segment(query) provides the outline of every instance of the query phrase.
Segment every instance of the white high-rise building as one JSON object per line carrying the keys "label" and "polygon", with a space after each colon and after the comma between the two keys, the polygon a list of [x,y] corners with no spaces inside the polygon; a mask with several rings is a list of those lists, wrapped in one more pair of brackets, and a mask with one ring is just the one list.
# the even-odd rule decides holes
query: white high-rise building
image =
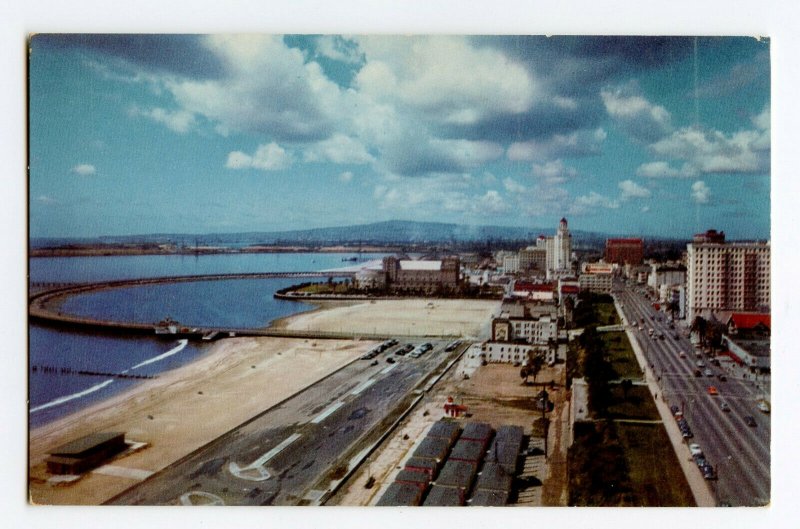
{"label": "white high-rise building", "polygon": [[554,237],[547,237],[545,242],[547,259],[547,277],[550,278],[569,274],[571,271],[571,265],[570,260],[572,251],[571,236],[568,229],[568,224],[566,219],[562,218],[556,233]]}
{"label": "white high-rise building", "polygon": [[717,233],[714,229],[694,236],[693,242],[687,245],[687,319],[692,320],[704,310],[718,311],[725,310],[749,312],[768,312],[770,308],[770,242],[725,242],[724,232]]}

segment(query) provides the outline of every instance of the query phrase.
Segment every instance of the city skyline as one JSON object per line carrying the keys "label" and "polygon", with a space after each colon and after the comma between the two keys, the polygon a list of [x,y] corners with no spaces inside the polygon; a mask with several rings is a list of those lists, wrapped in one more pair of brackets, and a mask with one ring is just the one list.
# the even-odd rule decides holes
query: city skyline
{"label": "city skyline", "polygon": [[687,237],[710,228],[722,229],[732,238],[770,238],[770,41],[741,37],[526,37],[274,35],[36,35],[30,46],[30,237],[77,237],[155,233],[212,233],[301,229],[402,219],[475,225],[552,226],[564,215],[575,230],[623,234]]}

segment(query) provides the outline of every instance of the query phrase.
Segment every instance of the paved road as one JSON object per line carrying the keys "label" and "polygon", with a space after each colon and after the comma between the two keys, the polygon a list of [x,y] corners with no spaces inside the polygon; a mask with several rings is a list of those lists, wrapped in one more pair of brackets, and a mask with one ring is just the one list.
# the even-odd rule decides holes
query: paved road
{"label": "paved road", "polygon": [[[626,318],[630,323],[644,321],[644,329],[635,333],[658,380],[662,392],[661,397],[682,408],[695,436],[691,441],[698,443],[717,471],[719,478],[713,485],[719,502],[734,505],[766,505],[770,500],[770,423],[769,416],[759,412],[755,406],[761,392],[752,381],[734,377],[727,372],[728,380],[724,382],[717,377],[724,371],[711,365],[707,357],[698,358],[685,330],[679,326],[670,330],[666,315],[654,310],[649,300],[631,288],[617,285],[615,295],[622,304]],[[697,360],[702,360],[713,373],[713,377],[694,377]],[[750,415],[756,420],[757,427],[747,427],[743,417]],[[708,387],[713,385],[719,390],[719,396],[709,396]],[[722,402],[727,403],[731,410],[725,413],[720,407]],[[651,339],[646,331],[653,327],[655,336]],[[665,340],[657,339],[658,333],[664,333]],[[686,358],[680,358],[680,351],[686,352]]]}
{"label": "paved road", "polygon": [[[232,431],[113,499],[108,503],[135,505],[177,504],[283,505],[310,504],[320,498],[331,482],[341,477],[353,456],[374,440],[411,401],[421,384],[426,384],[437,367],[456,354],[442,352],[445,343],[435,343],[435,348],[418,359],[395,355],[398,345],[375,357],[379,364],[373,366],[371,360],[359,360],[244,425]],[[386,363],[388,356],[397,359],[395,364]]]}

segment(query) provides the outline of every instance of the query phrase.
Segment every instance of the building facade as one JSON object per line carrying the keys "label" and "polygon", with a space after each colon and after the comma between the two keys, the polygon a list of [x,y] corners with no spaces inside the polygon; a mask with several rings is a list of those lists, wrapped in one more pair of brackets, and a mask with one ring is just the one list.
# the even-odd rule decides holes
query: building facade
{"label": "building facade", "polygon": [[623,265],[628,264],[637,265],[642,263],[644,252],[642,238],[610,238],[606,240],[605,257],[605,262]]}
{"label": "building facade", "polygon": [[608,263],[584,263],[582,267],[582,272],[579,277],[579,287],[581,291],[585,291],[602,294],[611,292],[612,288],[613,265]]}
{"label": "building facade", "polygon": [[457,292],[462,286],[460,275],[460,261],[458,257],[446,257],[441,260],[401,260],[395,257],[383,257],[383,271],[385,275],[385,287],[389,292],[398,293],[411,293],[432,294]]}
{"label": "building facade", "polygon": [[687,246],[687,318],[692,320],[699,312],[728,310],[744,312],[770,312],[770,242],[725,242],[724,232],[710,230],[703,234],[695,235],[693,242]]}

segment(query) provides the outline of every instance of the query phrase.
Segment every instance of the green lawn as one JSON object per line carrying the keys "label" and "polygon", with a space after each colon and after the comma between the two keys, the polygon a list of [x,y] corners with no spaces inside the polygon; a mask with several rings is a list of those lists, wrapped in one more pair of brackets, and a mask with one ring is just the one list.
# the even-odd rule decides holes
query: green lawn
{"label": "green lawn", "polygon": [[616,423],[618,435],[623,447],[636,505],[647,506],[694,506],[695,503],[689,487],[670,442],[662,425],[656,424],[650,425],[644,424]]}
{"label": "green lawn", "polygon": [[608,408],[609,416],[616,419],[660,420],[660,416],[655,405],[651,394],[646,386],[634,386],[629,389],[626,398],[620,385],[613,385],[611,388],[612,402]]}
{"label": "green lawn", "polygon": [[613,332],[599,333],[607,352],[607,356],[619,378],[638,379],[642,377],[641,369],[636,359],[625,332]]}

